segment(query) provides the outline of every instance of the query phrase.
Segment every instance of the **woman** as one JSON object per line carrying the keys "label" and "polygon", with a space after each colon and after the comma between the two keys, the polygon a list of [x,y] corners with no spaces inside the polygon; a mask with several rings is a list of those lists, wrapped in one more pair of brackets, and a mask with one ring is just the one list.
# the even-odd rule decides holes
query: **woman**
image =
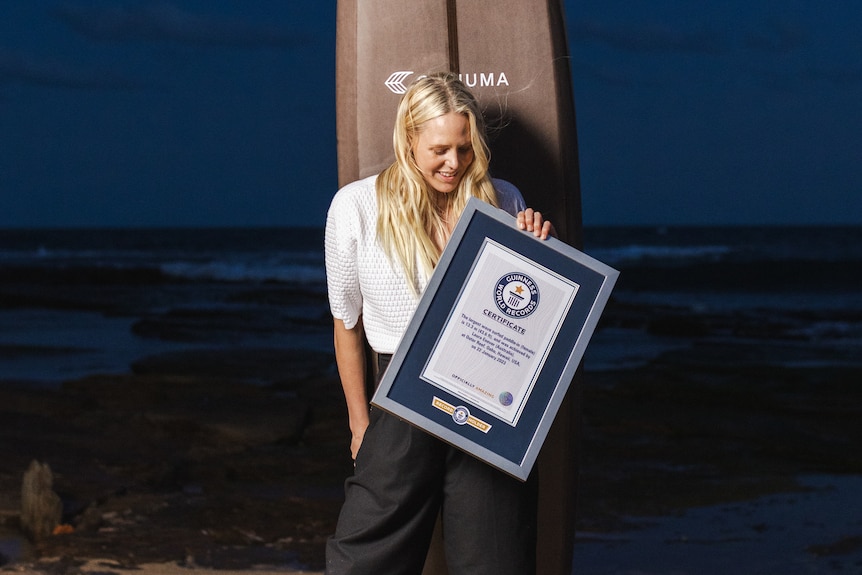
{"label": "woman", "polygon": [[451,575],[523,575],[535,572],[535,480],[522,483],[380,410],[369,410],[364,347],[366,341],[378,354],[381,373],[405,330],[435,266],[468,199],[474,196],[517,216],[517,226],[543,239],[555,232],[539,213],[525,207],[522,196],[512,184],[488,176],[489,152],[485,139],[484,124],[477,102],[454,74],[428,75],[411,86],[399,104],[394,133],[395,163],[378,175],[355,182],[338,191],[329,210],[326,227],[326,267],[331,310],[333,314],[336,359],[348,410],[355,473],[346,483],[346,498],[334,537],[327,544],[327,574],[332,575],[420,574],[438,512],[442,514],[446,555]]}

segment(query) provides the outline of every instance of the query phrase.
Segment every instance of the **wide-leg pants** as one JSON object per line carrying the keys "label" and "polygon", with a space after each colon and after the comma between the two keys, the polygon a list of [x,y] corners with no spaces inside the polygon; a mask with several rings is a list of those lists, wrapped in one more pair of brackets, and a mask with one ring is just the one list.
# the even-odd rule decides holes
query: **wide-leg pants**
{"label": "wide-leg pants", "polygon": [[357,457],[355,471],[345,484],[345,500],[334,536],[328,541],[326,551],[326,575],[417,575],[421,573],[438,513],[442,516],[445,552],[450,575],[529,575],[535,573],[536,515],[536,477],[523,483],[387,413],[373,408],[370,424]]}

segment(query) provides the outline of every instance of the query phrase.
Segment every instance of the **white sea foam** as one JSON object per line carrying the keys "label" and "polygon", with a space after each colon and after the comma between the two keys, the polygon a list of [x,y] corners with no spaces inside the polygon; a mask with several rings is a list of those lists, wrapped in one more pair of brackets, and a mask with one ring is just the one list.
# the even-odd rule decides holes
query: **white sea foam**
{"label": "white sea foam", "polygon": [[591,250],[589,255],[611,266],[623,263],[633,263],[654,260],[693,260],[718,261],[732,252],[732,247],[720,245],[682,246],[658,245],[645,245],[634,244],[615,247],[598,248]]}
{"label": "white sea foam", "polygon": [[222,260],[203,262],[174,262],[162,264],[160,268],[166,275],[178,278],[198,281],[205,280],[232,282],[274,282],[304,285],[324,283],[325,279],[325,272],[322,265],[310,263],[237,261]]}

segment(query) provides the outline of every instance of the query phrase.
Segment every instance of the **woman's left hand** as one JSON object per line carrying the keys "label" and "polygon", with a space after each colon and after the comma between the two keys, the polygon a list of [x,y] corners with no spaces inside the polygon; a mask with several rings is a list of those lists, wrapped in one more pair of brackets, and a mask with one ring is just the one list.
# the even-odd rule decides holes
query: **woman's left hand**
{"label": "woman's left hand", "polygon": [[545,220],[540,212],[535,211],[531,208],[527,208],[526,210],[518,212],[517,217],[517,225],[519,229],[531,232],[537,237],[544,240],[549,236],[557,237],[554,227],[550,221]]}

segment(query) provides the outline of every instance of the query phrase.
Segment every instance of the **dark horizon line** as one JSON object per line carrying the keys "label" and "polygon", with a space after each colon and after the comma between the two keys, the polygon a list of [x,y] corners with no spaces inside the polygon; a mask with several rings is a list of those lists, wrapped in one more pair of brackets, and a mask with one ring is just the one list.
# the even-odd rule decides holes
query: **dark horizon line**
{"label": "dark horizon line", "polygon": [[[159,225],[138,224],[130,225],[70,225],[0,226],[0,233],[21,232],[57,232],[112,231],[190,231],[194,230],[205,231],[219,231],[284,230],[289,229],[304,230],[323,230],[324,225],[260,225],[248,224],[244,225],[234,224],[227,225],[211,224]],[[816,223],[693,223],[657,224],[644,223],[630,224],[582,224],[583,229],[602,229],[679,230],[699,228],[730,229],[805,229],[818,228],[825,229],[858,228],[862,227],[862,223]]]}

